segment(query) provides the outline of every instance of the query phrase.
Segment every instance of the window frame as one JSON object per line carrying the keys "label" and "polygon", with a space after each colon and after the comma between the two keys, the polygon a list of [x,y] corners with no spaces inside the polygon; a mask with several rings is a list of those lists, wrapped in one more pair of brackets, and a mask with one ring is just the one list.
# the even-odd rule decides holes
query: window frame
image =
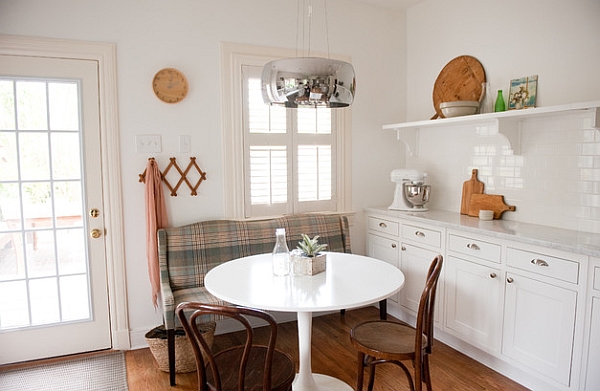
{"label": "window frame", "polygon": [[[224,204],[225,217],[238,219],[253,218],[261,218],[280,215],[280,211],[272,214],[246,217],[245,193],[246,173],[244,158],[244,134],[242,113],[243,109],[242,88],[243,79],[242,70],[242,65],[261,66],[270,61],[280,58],[295,57],[295,50],[228,43],[222,43],[222,72],[223,144]],[[338,128],[336,135],[336,140],[331,144],[336,146],[335,159],[331,164],[336,173],[336,181],[332,186],[335,192],[332,196],[336,201],[336,210],[330,210],[325,212],[343,213],[350,211],[351,203],[351,108],[331,110]],[[301,214],[302,210],[295,209],[287,211]],[[348,58],[337,57],[342,60],[349,62]],[[292,204],[296,205],[298,200],[292,200]]]}

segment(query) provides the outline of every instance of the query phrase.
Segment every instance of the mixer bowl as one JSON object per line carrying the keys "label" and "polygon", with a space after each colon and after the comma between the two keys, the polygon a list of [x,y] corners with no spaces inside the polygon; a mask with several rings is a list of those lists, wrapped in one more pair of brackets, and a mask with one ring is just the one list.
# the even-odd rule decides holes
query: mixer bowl
{"label": "mixer bowl", "polygon": [[430,189],[430,185],[416,184],[405,184],[404,186],[405,196],[408,202],[413,205],[414,209],[422,209],[425,204],[429,201]]}

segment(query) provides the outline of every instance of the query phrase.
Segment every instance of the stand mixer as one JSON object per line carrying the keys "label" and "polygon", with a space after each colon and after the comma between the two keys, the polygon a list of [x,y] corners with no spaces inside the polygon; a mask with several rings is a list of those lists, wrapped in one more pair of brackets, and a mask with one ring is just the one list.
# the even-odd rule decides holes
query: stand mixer
{"label": "stand mixer", "polygon": [[392,210],[413,211],[428,211],[424,206],[429,200],[430,190],[430,186],[423,183],[428,174],[416,169],[394,169],[391,173],[391,180],[396,183],[393,203],[387,208]]}

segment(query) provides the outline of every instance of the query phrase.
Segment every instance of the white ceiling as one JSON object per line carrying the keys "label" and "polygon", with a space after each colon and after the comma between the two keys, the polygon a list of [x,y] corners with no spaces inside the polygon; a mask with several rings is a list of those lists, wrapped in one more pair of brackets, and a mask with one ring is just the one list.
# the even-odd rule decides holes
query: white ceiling
{"label": "white ceiling", "polygon": [[358,0],[362,2],[380,6],[385,7],[391,8],[399,10],[405,10],[410,7],[425,0]]}

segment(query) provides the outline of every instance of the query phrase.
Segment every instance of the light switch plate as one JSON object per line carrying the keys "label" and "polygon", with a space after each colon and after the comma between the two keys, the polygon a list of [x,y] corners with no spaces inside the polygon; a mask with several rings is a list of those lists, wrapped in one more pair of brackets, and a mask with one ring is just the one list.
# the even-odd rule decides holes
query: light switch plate
{"label": "light switch plate", "polygon": [[189,135],[179,135],[179,152],[182,153],[187,153],[191,152],[191,136]]}
{"label": "light switch plate", "polygon": [[146,135],[136,135],[136,153],[160,153],[162,150],[161,136],[158,134],[150,134]]}

